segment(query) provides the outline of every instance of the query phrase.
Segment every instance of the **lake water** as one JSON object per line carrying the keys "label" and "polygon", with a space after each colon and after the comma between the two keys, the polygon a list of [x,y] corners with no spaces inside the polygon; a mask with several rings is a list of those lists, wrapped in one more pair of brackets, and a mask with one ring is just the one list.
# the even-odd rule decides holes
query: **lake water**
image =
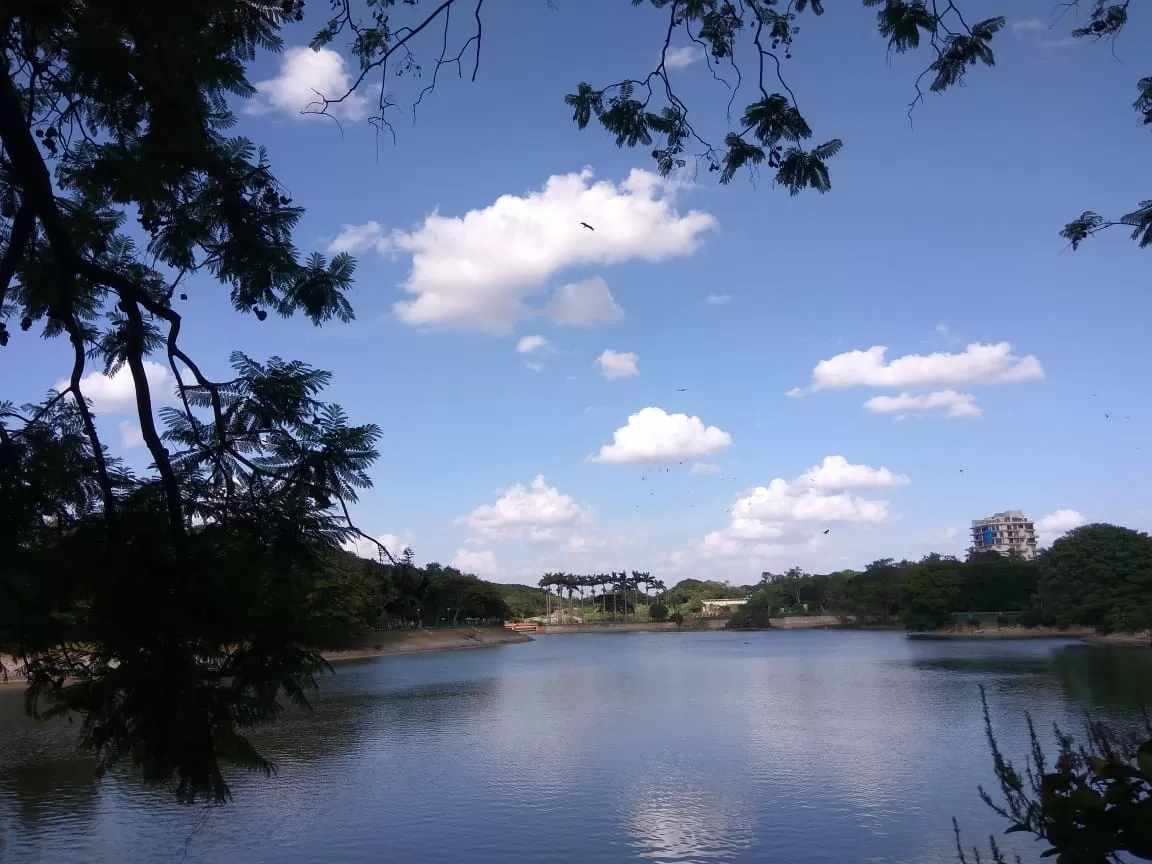
{"label": "lake water", "polygon": [[280,862],[498,864],[510,862],[953,862],[951,819],[955,815],[972,842],[1002,827],[977,798],[977,786],[992,779],[981,724],[978,685],[984,684],[1005,749],[1022,756],[1025,711],[1041,723],[1080,724],[1085,710],[1113,719],[1137,718],[1141,703],[1152,704],[1152,651],[1110,650],[1057,641],[917,642],[896,633],[787,632],[547,636],[533,643],[467,652],[401,657],[342,667],[325,682],[312,714],[296,714],[256,738],[281,768],[275,778],[243,776],[234,783],[236,802],[224,808],[180,808],[162,792],[141,790],[127,775],[92,783],[90,762],[75,753],[68,723],[41,724],[23,718],[18,688],[0,688],[0,862],[89,862]]}

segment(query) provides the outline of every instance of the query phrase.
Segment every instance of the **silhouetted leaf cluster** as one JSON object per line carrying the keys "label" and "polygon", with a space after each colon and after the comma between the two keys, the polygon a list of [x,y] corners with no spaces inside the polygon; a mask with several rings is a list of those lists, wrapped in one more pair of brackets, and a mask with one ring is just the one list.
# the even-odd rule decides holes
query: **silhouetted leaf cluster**
{"label": "silhouetted leaf cluster", "polygon": [[[979,795],[992,810],[1010,824],[1004,833],[1030,835],[1047,845],[1039,858],[1053,858],[1061,864],[1108,864],[1129,859],[1152,860],[1152,726],[1145,717],[1144,728],[1138,732],[1115,729],[1101,722],[1088,720],[1082,741],[1054,726],[1057,750],[1054,761],[1046,755],[1030,716],[1027,720],[1031,747],[1025,765],[1020,770],[1003,753],[992,728],[986,696],[981,687],[986,737],[991,751],[999,792],[997,799],[981,786]],[[1001,864],[1008,860],[994,838],[990,838],[990,861]],[[966,864],[968,857],[961,842],[959,828],[954,819],[958,858]],[[982,860],[978,848],[971,849],[975,862]]]}
{"label": "silhouetted leaf cluster", "polygon": [[[349,594],[334,551],[360,533],[348,519],[347,506],[366,485],[381,431],[374,425],[353,425],[340,408],[319,398],[329,376],[302,363],[274,358],[262,363],[236,351],[231,378],[214,381],[182,347],[182,317],[173,298],[226,286],[233,307],[258,319],[302,313],[315,324],[353,318],[347,295],[355,265],[347,255],[301,257],[291,238],[302,213],[273,175],[264,150],[226,131],[236,122],[226,100],[254,94],[245,72],[259,50],[279,50],[281,25],[303,17],[299,0],[211,0],[160,6],[64,2],[18,3],[0,13],[0,44],[6,67],[0,86],[0,314],[47,338],[68,340],[72,361],[60,389],[36,405],[0,407],[0,642],[23,663],[30,712],[79,716],[82,742],[95,753],[101,773],[130,760],[148,783],[171,785],[180,801],[227,799],[226,765],[270,772],[273,768],[249,743],[244,731],[273,721],[287,703],[302,705],[325,666],[317,650],[349,633]],[[108,453],[85,387],[92,372],[127,375],[150,468],[135,474]],[[172,372],[175,394],[156,393],[144,364],[154,357]],[[21,349],[4,326],[6,351]]]}

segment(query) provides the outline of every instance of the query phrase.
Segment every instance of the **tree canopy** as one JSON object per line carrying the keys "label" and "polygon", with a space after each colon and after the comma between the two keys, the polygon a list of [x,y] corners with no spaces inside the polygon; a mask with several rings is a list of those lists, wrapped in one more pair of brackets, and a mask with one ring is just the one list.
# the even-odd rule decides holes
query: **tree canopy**
{"label": "tree canopy", "polygon": [[[381,430],[352,423],[339,406],[320,399],[329,375],[300,362],[231,355],[232,375],[211,379],[183,348],[179,302],[190,290],[226,289],[236,310],[254,321],[300,313],[316,324],[350,320],[351,258],[299,254],[291,235],[302,213],[275,180],[264,151],[243,137],[229,137],[231,99],[253,93],[244,71],[258,51],[280,48],[279,28],[301,15],[298,3],[218,1],[150,7],[146,4],[14,3],[0,11],[0,36],[6,73],[0,81],[0,314],[72,347],[66,384],[37,405],[0,404],[0,528],[4,541],[0,580],[7,637],[27,663],[30,709],[80,714],[82,741],[97,754],[101,772],[129,758],[149,783],[172,783],[180,800],[227,798],[222,762],[271,771],[242,730],[274,720],[286,701],[301,703],[323,667],[313,625],[327,597],[320,587],[331,574],[330,550],[358,535],[346,508],[367,485]],[[109,453],[82,383],[90,368],[110,374],[128,369],[151,470],[136,474]],[[178,408],[159,407],[145,363],[160,357],[176,381]],[[5,325],[0,344],[20,350]]]}
{"label": "tree canopy", "polygon": [[1056,541],[1040,560],[1041,581],[1039,599],[1046,615],[1059,622],[1092,626],[1104,632],[1136,632],[1152,628],[1152,537],[1142,532],[1107,524],[1092,524],[1075,529]]}

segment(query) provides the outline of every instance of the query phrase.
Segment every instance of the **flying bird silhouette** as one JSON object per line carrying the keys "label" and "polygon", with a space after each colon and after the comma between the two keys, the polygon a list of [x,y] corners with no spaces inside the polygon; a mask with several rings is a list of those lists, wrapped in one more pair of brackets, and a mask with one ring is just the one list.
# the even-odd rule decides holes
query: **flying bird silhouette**
{"label": "flying bird silhouette", "polygon": [[686,389],[688,388],[677,388],[675,392],[686,392]]}
{"label": "flying bird silhouette", "polygon": [[581,221],[580,225],[590,231],[594,231],[595,230],[591,225],[586,222]]}
{"label": "flying bird silhouette", "polygon": [[825,535],[829,534],[830,530],[831,529],[825,529],[822,533]]}

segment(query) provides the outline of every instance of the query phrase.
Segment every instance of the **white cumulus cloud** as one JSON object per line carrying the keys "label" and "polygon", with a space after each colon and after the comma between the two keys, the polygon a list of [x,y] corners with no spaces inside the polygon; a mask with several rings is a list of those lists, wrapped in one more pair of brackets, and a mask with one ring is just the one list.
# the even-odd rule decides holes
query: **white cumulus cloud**
{"label": "white cumulus cloud", "polygon": [[[697,209],[682,213],[676,207],[676,194],[683,183],[636,168],[622,183],[594,179],[591,169],[550,177],[541,189],[521,195],[505,194],[489,206],[454,217],[432,213],[416,229],[386,233],[374,227],[347,226],[331,248],[381,247],[411,256],[411,269],[402,287],[413,298],[396,303],[393,312],[405,323],[506,334],[518,320],[546,315],[571,323],[599,322],[607,316],[621,314],[603,283],[572,283],[583,287],[558,291],[551,309],[529,303],[563,270],[574,267],[607,266],[636,261],[658,262],[694,253],[704,233],[717,225],[714,216]],[[586,221],[594,230],[580,226]]]}
{"label": "white cumulus cloud", "polygon": [[911,354],[886,362],[886,346],[873,346],[865,351],[853,350],[819,362],[813,370],[812,390],[831,390],[858,387],[889,388],[907,390],[928,390],[967,385],[986,385],[1022,382],[1044,378],[1041,363],[1032,355],[1021,357],[1013,355],[1010,342],[992,344],[972,343],[961,353],[938,352],[927,355]]}
{"label": "white cumulus cloud", "polygon": [[670,461],[703,456],[723,451],[732,444],[731,436],[716,426],[705,426],[699,417],[679,413],[669,414],[659,407],[647,407],[628,417],[627,424],[615,431],[612,444],[602,446],[597,455],[590,457],[591,461],[614,464]]}
{"label": "white cumulus cloud", "polygon": [[[315,51],[307,47],[291,47],[284,52],[278,74],[273,78],[255,83],[257,95],[244,106],[248,114],[264,114],[279,112],[298,118],[317,117],[315,113],[301,112],[321,110],[323,98],[333,99],[343,97],[352,83],[343,57],[333,49],[323,48]],[[338,103],[328,106],[329,115],[357,121],[367,115],[368,107],[367,98],[354,93]]]}
{"label": "white cumulus cloud", "polygon": [[824,457],[822,464],[808,469],[795,483],[802,490],[805,483],[821,489],[849,489],[887,487],[905,485],[910,482],[908,476],[896,474],[886,467],[872,468],[866,465],[851,464],[845,457],[838,455]]}
{"label": "white cumulus cloud", "polygon": [[480,550],[471,550],[463,547],[458,549],[450,562],[451,566],[464,573],[486,578],[502,575],[503,571],[496,561],[494,552],[490,549]]}
{"label": "white cumulus cloud", "polygon": [[517,353],[530,354],[539,351],[546,350],[549,346],[546,338],[540,335],[529,335],[523,337],[519,340],[515,349]]}
{"label": "white cumulus cloud", "polygon": [[502,492],[501,497],[493,504],[480,506],[458,521],[469,526],[483,536],[492,539],[514,539],[535,534],[535,540],[548,539],[548,535],[541,533],[551,529],[583,523],[591,519],[590,512],[580,507],[574,499],[547,484],[543,475],[537,475],[527,489],[520,483]]}
{"label": "white cumulus cloud", "polygon": [[902,414],[927,412],[942,410],[949,418],[980,418],[983,412],[976,403],[973,395],[952,390],[944,390],[918,394],[901,393],[895,396],[882,395],[870,398],[865,404],[865,408],[873,413],[884,414]]}
{"label": "white cumulus cloud", "polygon": [[[134,381],[126,363],[111,377],[99,372],[91,372],[81,377],[80,386],[83,394],[92,404],[93,411],[98,414],[109,414],[134,411],[136,407]],[[175,378],[167,367],[150,360],[143,360],[145,377],[149,384],[153,403],[161,404],[175,400]],[[69,380],[56,381],[55,389],[59,391],[69,386]]]}
{"label": "white cumulus cloud", "polygon": [[570,326],[587,327],[614,323],[624,318],[624,310],[616,302],[603,278],[598,275],[582,281],[563,285],[555,290],[543,314],[557,323]]}
{"label": "white cumulus cloud", "polygon": [[638,376],[638,355],[631,352],[617,352],[607,348],[594,363],[600,367],[602,376],[612,379]]}
{"label": "white cumulus cloud", "polygon": [[864,498],[852,493],[853,489],[891,487],[907,484],[908,478],[886,469],[854,464],[839,456],[828,456],[820,465],[809,469],[792,482],[776,477],[768,485],[752,488],[737,498],[730,510],[730,522],[725,528],[710,532],[679,556],[680,563],[696,558],[770,557],[813,545],[821,539],[823,529],[839,524],[875,524],[885,522],[889,514],[889,501]]}
{"label": "white cumulus cloud", "polygon": [[1061,509],[1049,514],[1036,521],[1034,525],[1040,545],[1048,546],[1065,533],[1085,523],[1084,517],[1077,511],[1073,509]]}

